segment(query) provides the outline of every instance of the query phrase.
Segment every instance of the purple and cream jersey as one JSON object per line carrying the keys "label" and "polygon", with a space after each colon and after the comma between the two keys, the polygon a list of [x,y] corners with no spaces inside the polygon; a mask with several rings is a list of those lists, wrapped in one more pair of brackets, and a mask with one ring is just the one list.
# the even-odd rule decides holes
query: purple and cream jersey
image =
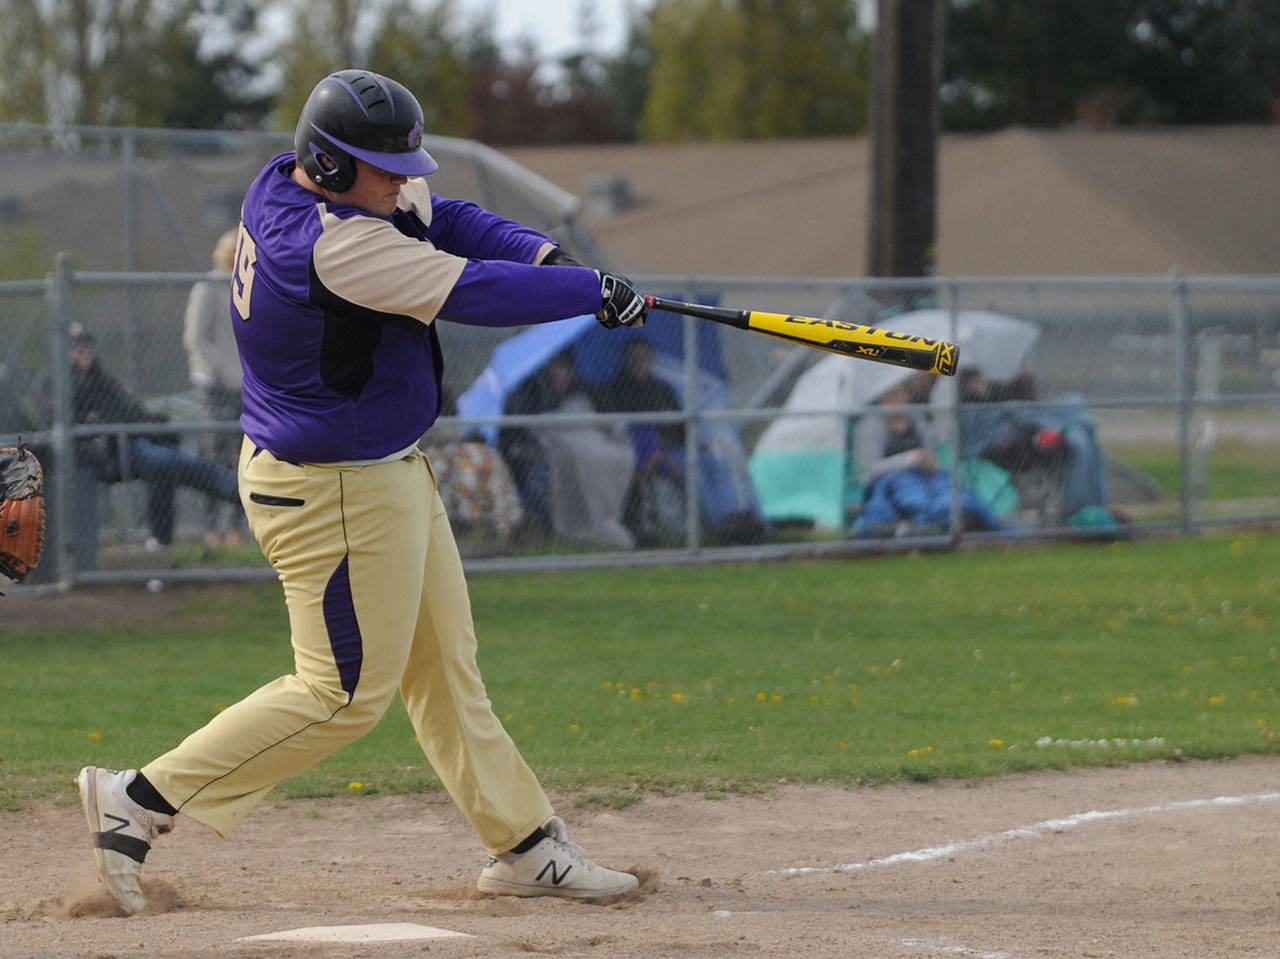
{"label": "purple and cream jersey", "polygon": [[443,362],[434,320],[441,319],[482,326],[529,325],[595,312],[600,306],[599,275],[587,268],[534,266],[535,256],[549,238],[468,202],[432,196],[424,179],[412,178],[401,188],[397,211],[381,218],[356,207],[331,202],[293,181],[294,153],[275,156],[250,186],[244,203],[231,294],[231,315],[244,373],[242,429],[253,442],[282,459],[297,462],[339,462],[380,459],[412,447],[438,416]]}

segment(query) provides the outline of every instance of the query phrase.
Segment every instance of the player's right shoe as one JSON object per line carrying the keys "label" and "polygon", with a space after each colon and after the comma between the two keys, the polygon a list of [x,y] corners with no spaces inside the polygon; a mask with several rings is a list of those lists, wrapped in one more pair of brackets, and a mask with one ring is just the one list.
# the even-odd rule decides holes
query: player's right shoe
{"label": "player's right shoe", "polygon": [[86,765],[76,778],[86,819],[94,841],[94,855],[99,878],[108,892],[129,915],[145,908],[146,900],[139,883],[140,869],[154,839],[172,830],[175,817],[145,809],[127,795],[126,788],[136,775],[136,770],[117,771]]}
{"label": "player's right shoe", "polygon": [[549,834],[524,854],[509,853],[490,858],[481,873],[477,885],[481,892],[529,897],[550,896],[587,899],[619,895],[636,888],[639,882],[636,876],[600,866],[585,856],[581,847],[568,841],[564,821],[553,816],[542,828]]}

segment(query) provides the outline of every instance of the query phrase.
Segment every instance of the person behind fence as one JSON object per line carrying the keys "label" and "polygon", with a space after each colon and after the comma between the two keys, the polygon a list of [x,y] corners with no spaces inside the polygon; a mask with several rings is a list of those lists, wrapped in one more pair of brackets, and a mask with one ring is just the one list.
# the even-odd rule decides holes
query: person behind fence
{"label": "person behind fence", "polygon": [[968,367],[960,371],[959,383],[961,407],[959,419],[961,457],[984,459],[1012,473],[1037,469],[1050,471],[1058,477],[1061,516],[1069,526],[1110,526],[1116,523],[1108,508],[1105,456],[1097,439],[1096,428],[1080,399],[1067,397],[1050,407],[1025,408],[992,404],[1035,399],[1033,380],[1024,375],[1008,382],[992,381],[977,367]]}
{"label": "person behind fence", "polygon": [[[211,422],[238,420],[241,412],[242,371],[232,325],[228,321],[229,281],[224,277],[233,269],[236,238],[235,229],[225,232],[216,242],[212,255],[212,277],[193,283],[184,312],[183,345],[187,355],[190,379],[198,400],[202,417]],[[206,497],[207,517],[206,544],[211,547],[224,543],[234,545],[241,540],[242,510],[222,506],[217,496]],[[238,430],[206,433],[200,438],[200,454],[206,458],[235,469],[241,436]]]}
{"label": "person behind fence", "polygon": [[[592,898],[618,895],[639,886],[636,875],[599,866],[567,839],[566,827],[493,709],[477,664],[477,642],[465,573],[430,463],[417,444],[439,414],[444,367],[437,321],[492,327],[532,325],[593,313],[606,329],[645,322],[645,300],[626,277],[567,262],[549,237],[467,201],[434,195],[426,178],[438,165],[422,146],[423,112],[412,92],[394,80],[363,70],[342,70],[316,83],[301,109],[292,150],[271,158],[247,189],[229,305],[245,374],[239,480],[250,528],[281,582],[289,620],[294,669],[223,710],[171,749],[134,770],[84,766],[77,778],[101,882],[127,913],[146,908],[140,869],[153,841],[173,828],[178,812],[226,836],[271,789],[370,732],[399,694],[422,751],[486,851],[476,886],[487,894]],[[431,848],[422,848],[423,863],[442,865]],[[630,473],[607,480],[623,487]]]}
{"label": "person behind fence", "polygon": [[[511,467],[533,527],[526,532],[629,549],[635,543],[622,521],[623,501],[632,475],[634,456],[629,441],[609,430],[585,423],[500,431],[499,447]],[[572,348],[567,348],[556,355],[512,393],[504,409],[509,414],[588,414],[597,410],[599,388],[577,375]]]}
{"label": "person behind fence", "polygon": [[[870,537],[892,535],[904,530],[919,532],[937,532],[950,528],[953,492],[950,474],[941,467],[929,418],[924,408],[936,378],[928,374],[915,374],[884,391],[858,421],[855,437],[855,457],[863,490],[863,502],[854,525],[856,535]],[[972,490],[958,488],[959,508],[963,527],[972,530],[997,530],[1009,528]]]}
{"label": "person behind fence", "polygon": [[[498,448],[513,475],[523,504],[525,533],[545,537],[552,533],[552,500],[550,466],[547,451],[534,430],[526,426],[503,427],[498,433]],[[575,393],[587,393],[586,386],[576,371],[571,347],[556,354],[510,393],[504,405],[504,412],[509,415],[534,415],[558,411]]]}
{"label": "person behind fence", "polygon": [[[176,517],[175,491],[182,486],[213,496],[239,510],[239,495],[234,471],[216,463],[187,453],[178,446],[178,436],[170,433],[109,433],[86,437],[76,443],[76,464],[100,484],[112,484],[139,478],[146,483],[146,517],[150,535],[148,547],[168,546],[173,542]],[[96,354],[95,337],[77,320],[69,328],[72,399],[72,414],[76,424],[156,424],[166,422],[166,417],[151,412],[122,384],[103,368]],[[40,394],[52,403],[51,377],[46,372]],[[96,538],[96,521],[92,532],[84,530],[81,535]]]}
{"label": "person behind fence", "polygon": [[[429,454],[442,500],[454,526],[456,537],[459,541],[495,552],[506,551],[524,517],[519,491],[502,454],[495,448],[457,427],[445,427],[437,422],[420,441],[420,447]],[[456,415],[456,400],[446,387],[442,392],[442,415]]]}
{"label": "person behind fence", "polygon": [[[684,447],[684,426],[680,423],[628,423],[628,431],[635,453],[636,468],[627,491],[622,520],[634,536],[637,546],[650,547],[673,543],[685,534]],[[681,407],[677,393],[670,385],[654,374],[655,353],[647,339],[635,336],[626,343],[617,373],[599,393],[599,409],[603,412],[655,412],[678,411]]]}

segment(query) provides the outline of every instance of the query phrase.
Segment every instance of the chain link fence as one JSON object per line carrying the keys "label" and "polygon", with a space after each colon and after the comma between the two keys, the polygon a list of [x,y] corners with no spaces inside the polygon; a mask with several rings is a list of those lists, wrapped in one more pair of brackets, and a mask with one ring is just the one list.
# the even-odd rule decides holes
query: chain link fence
{"label": "chain link fence", "polygon": [[[880,326],[960,342],[961,374],[922,385],[906,371],[826,354],[700,320],[656,314],[642,331],[603,331],[590,317],[519,331],[440,324],[446,362],[447,413],[425,438],[468,565],[474,570],[784,556],[867,550],[945,548],[972,541],[1193,531],[1215,525],[1274,523],[1280,515],[1280,277],[1176,277],[881,280],[635,276],[644,291],[689,301]],[[185,314],[194,291],[226,286],[207,253],[237,220],[244,189],[269,157],[292,147],[288,135],[0,124],[0,276],[34,277],[0,284],[0,442],[27,441],[47,465],[51,535],[34,589],[92,582],[271,576],[246,530],[233,485],[239,434],[235,395],[214,396],[195,372],[184,345]],[[550,234],[586,262],[608,267],[609,258],[579,222],[577,198],[475,142],[427,136],[423,142],[441,164],[431,186],[444,195],[462,196]],[[890,470],[913,448],[925,449],[910,469]]]}
{"label": "chain link fence", "polygon": [[[927,395],[897,389],[920,384],[907,370],[831,355],[696,319],[658,313],[642,331],[605,331],[589,317],[512,332],[441,323],[449,413],[424,436],[470,567],[476,570],[667,562],[947,547],[970,542],[1194,532],[1208,527],[1274,524],[1280,517],[1280,278],[1174,276],[1139,278],[932,279],[911,281],[637,276],[640,288],[674,298],[939,334],[960,344],[962,368],[956,378],[930,378]],[[34,585],[271,576],[248,533],[233,489],[238,421],[213,417],[193,383],[183,341],[184,308],[196,284],[229,282],[218,273],[78,273],[64,256],[55,276],[0,285],[0,443],[27,442],[46,464],[51,535]],[[898,489],[868,469],[879,453],[907,453],[925,432],[939,471]],[[873,422],[897,449],[866,449]],[[890,424],[910,424],[896,440]]]}

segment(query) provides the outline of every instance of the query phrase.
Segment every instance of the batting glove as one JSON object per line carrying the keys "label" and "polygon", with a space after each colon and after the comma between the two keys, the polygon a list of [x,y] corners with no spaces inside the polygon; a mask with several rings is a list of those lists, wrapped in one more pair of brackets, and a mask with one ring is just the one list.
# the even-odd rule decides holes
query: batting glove
{"label": "batting glove", "polygon": [[601,272],[601,283],[602,306],[596,315],[597,320],[607,329],[613,329],[621,325],[636,328],[644,325],[647,314],[647,308],[644,298],[628,278],[620,274]]}

